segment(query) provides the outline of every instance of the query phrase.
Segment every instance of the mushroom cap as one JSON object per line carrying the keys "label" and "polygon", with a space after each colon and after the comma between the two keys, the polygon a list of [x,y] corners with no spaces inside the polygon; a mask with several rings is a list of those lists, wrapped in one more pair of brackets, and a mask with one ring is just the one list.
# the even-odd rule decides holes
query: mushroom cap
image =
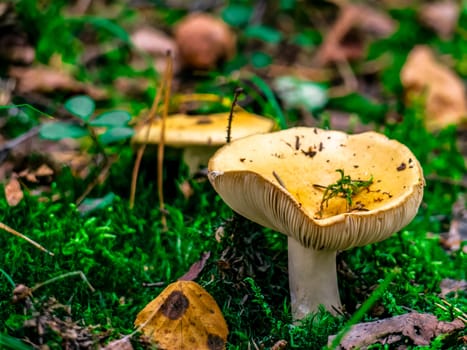
{"label": "mushroom cap", "polygon": [[[170,116],[166,119],[165,134],[165,145],[175,147],[196,146],[219,146],[226,143],[227,129],[229,112],[204,115],[197,115],[175,114]],[[234,110],[231,131],[231,139],[233,140],[253,134],[270,132],[273,128],[275,123],[272,119],[267,118],[247,112],[239,107]],[[148,144],[158,144],[160,140],[162,120],[157,118],[153,123],[141,126],[135,133],[132,140],[135,143],[145,143],[148,126],[149,130]]]}
{"label": "mushroom cap", "polygon": [[236,36],[227,24],[221,19],[206,13],[192,13],[181,20],[176,24],[174,36],[179,49],[183,64],[188,67],[198,69],[209,69],[214,68],[219,61],[223,59],[229,59],[234,56],[236,49]]}
{"label": "mushroom cap", "polygon": [[[337,131],[327,131],[315,128],[298,127],[267,134],[246,137],[221,147],[208,162],[208,179],[224,201],[236,212],[257,223],[295,238],[304,246],[316,249],[343,250],[384,240],[410,222],[416,214],[422,199],[424,180],[421,166],[410,150],[402,144],[376,132],[368,132],[352,135]],[[337,196],[329,200],[320,214],[320,206],[323,198],[324,188],[340,179],[337,169],[341,169],[354,180],[373,180],[372,184],[352,197],[354,210],[347,211],[347,199]]]}

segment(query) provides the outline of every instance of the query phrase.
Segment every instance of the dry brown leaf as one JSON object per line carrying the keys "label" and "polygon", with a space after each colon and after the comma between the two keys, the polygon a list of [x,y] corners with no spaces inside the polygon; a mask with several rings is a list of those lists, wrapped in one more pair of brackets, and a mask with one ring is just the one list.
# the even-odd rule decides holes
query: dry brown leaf
{"label": "dry brown leaf", "polygon": [[24,196],[21,186],[16,176],[17,175],[14,175],[5,186],[4,190],[6,199],[9,206],[15,206],[19,204],[23,198]]}
{"label": "dry brown leaf", "polygon": [[101,100],[107,97],[106,91],[88,84],[83,83],[76,80],[67,72],[55,69],[45,66],[37,66],[33,67],[10,67],[9,72],[10,76],[17,79],[17,90],[22,93],[35,92],[46,93],[50,93],[58,90],[63,91],[77,93],[84,93],[96,100]]}
{"label": "dry brown leaf", "polygon": [[210,256],[210,252],[206,252],[204,253],[203,253],[200,260],[191,265],[190,269],[182,276],[178,279],[179,281],[183,280],[187,281],[191,281],[197,278],[200,273],[203,269],[206,263]]}
{"label": "dry brown leaf", "polygon": [[134,326],[139,326],[144,334],[152,339],[159,348],[167,350],[192,349],[203,350],[218,350],[225,349],[228,332],[227,324],[215,300],[199,285],[192,281],[179,281],[171,284],[165,289],[138,314]]}
{"label": "dry brown leaf", "polygon": [[413,97],[426,96],[426,118],[425,122],[428,129],[433,130],[439,129],[451,124],[459,125],[467,123],[467,109],[466,92],[465,87],[461,79],[448,67],[438,62],[432,50],[427,46],[420,45],[413,48],[408,57],[401,71],[401,81],[406,93],[407,98],[409,102]]}
{"label": "dry brown leaf", "polygon": [[426,3],[421,6],[419,15],[422,22],[426,25],[434,30],[442,38],[447,40],[451,37],[455,29],[459,15],[459,4],[455,1],[445,0],[431,3]]}
{"label": "dry brown leaf", "polygon": [[[460,249],[461,243],[467,241],[467,209],[465,205],[467,199],[463,196],[459,196],[459,198],[454,204],[452,208],[452,214],[453,218],[451,222],[449,231],[441,234],[440,238],[440,242],[442,246],[446,249],[450,251],[456,251]],[[463,249],[464,252],[467,253],[467,245],[465,245]]]}
{"label": "dry brown leaf", "polygon": [[124,338],[112,341],[104,347],[101,347],[100,350],[133,350],[133,347],[128,337],[124,337]]}
{"label": "dry brown leaf", "polygon": [[[159,73],[163,73],[166,68],[166,61],[167,52],[170,52],[173,59],[173,69],[175,73],[179,71],[180,67],[178,48],[173,38],[170,37],[161,31],[148,26],[145,26],[138,29],[131,34],[131,40],[136,48],[151,55],[154,59],[154,66]],[[142,57],[138,56],[132,59],[132,65],[138,67],[146,67],[146,62]]]}
{"label": "dry brown leaf", "polygon": [[209,69],[213,68],[222,60],[229,59],[235,54],[236,48],[236,37],[227,24],[221,19],[205,13],[194,13],[185,17],[176,25],[175,32],[175,39],[178,46],[183,65],[190,68],[199,69]]}
{"label": "dry brown leaf", "polygon": [[[451,322],[447,322],[439,321],[434,315],[411,312],[411,313],[371,322],[357,324],[353,326],[341,341],[337,349],[352,349],[363,348],[376,343],[385,344],[394,344],[404,339],[411,340],[412,344],[417,345],[425,346],[430,344],[431,339],[441,334],[448,334],[458,330],[464,329],[465,325],[459,318]],[[335,336],[328,337],[328,344],[331,344]]]}
{"label": "dry brown leaf", "polygon": [[363,57],[365,44],[362,38],[358,38],[351,43],[344,43],[345,39],[352,29],[359,29],[364,34],[372,34],[379,37],[383,37],[387,36],[394,31],[395,26],[394,22],[389,16],[370,7],[363,5],[347,4],[341,7],[338,17],[329,31],[326,35],[322,44],[316,54],[317,63],[321,65],[325,65],[331,62],[341,62]]}
{"label": "dry brown leaf", "polygon": [[457,295],[458,290],[459,291],[467,291],[467,281],[465,280],[457,280],[446,278],[442,280],[440,284],[441,292],[439,295],[440,297],[445,298],[448,294],[453,292]]}

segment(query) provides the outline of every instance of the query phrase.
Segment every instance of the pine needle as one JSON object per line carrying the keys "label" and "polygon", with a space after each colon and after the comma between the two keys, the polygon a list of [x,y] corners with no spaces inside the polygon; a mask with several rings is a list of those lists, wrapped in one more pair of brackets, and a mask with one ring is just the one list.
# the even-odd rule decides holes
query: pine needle
{"label": "pine needle", "polygon": [[0,222],[0,229],[2,229],[25,240],[37,248],[47,253],[52,256],[55,254],[45,248],[41,245],[24,235],[10,227]]}

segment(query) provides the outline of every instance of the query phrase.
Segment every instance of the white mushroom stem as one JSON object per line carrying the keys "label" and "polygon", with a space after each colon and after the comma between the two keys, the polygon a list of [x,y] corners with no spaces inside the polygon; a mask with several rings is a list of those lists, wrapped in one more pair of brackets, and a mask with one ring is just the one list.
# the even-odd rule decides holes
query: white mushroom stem
{"label": "white mushroom stem", "polygon": [[326,309],[335,314],[341,307],[337,281],[336,264],[336,251],[332,250],[316,250],[304,247],[300,242],[289,236],[288,243],[289,282],[291,298],[292,315],[295,320],[304,318],[307,315],[318,310],[319,305],[322,304]]}

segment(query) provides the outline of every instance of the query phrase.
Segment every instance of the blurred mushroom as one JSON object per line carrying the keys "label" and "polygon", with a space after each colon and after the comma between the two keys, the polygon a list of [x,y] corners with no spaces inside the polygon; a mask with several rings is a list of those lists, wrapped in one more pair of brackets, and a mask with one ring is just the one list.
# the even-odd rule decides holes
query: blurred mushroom
{"label": "blurred mushroom", "polygon": [[[408,148],[400,143],[375,132],[350,135],[337,131],[326,131],[314,128],[298,127],[267,134],[246,137],[226,145],[217,151],[208,163],[208,177],[214,188],[232,209],[247,218],[264,226],[288,235],[289,269],[289,279],[293,317],[299,320],[311,312],[316,312],[321,303],[331,312],[341,307],[337,283],[335,259],[336,251],[369,244],[383,240],[409,223],[416,214],[423,195],[424,180],[420,164]],[[339,195],[327,201],[327,205],[323,206],[323,187],[336,183],[339,176],[335,169],[341,169],[353,179],[372,179],[372,185],[352,197],[354,205],[349,209],[347,200]]]}
{"label": "blurred mushroom", "polygon": [[234,56],[236,48],[236,37],[229,27],[224,21],[209,14],[203,13],[194,13],[185,17],[176,25],[175,32],[175,38],[179,51],[183,65],[188,68],[201,69],[213,69],[220,61],[229,59]]}
{"label": "blurred mushroom", "polygon": [[[226,143],[227,130],[227,125],[229,113],[218,113],[206,115],[195,115],[175,114],[168,117],[166,121],[165,132],[165,145],[171,147],[183,150],[183,160],[188,166],[190,174],[194,174],[199,169],[200,165],[206,166],[209,159],[220,146]],[[231,132],[232,139],[238,139],[250,135],[269,132],[274,128],[274,120],[250,113],[237,106],[234,111]],[[157,144],[160,142],[162,119],[157,119],[150,126],[144,125],[136,131],[132,141],[137,144],[145,143],[149,127],[149,135],[147,141],[148,144]]]}

